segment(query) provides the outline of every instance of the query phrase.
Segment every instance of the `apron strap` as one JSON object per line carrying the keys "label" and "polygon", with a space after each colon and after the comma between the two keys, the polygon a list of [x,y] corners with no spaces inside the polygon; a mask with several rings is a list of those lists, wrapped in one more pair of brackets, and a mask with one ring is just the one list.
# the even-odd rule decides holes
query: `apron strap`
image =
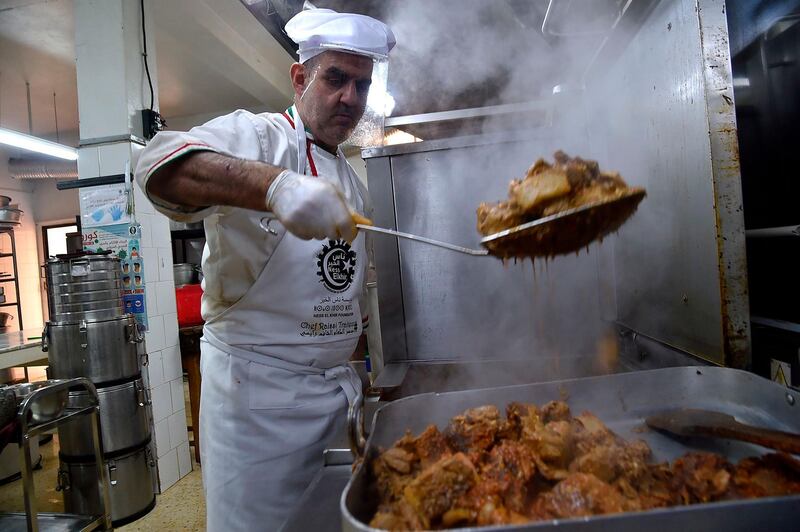
{"label": "apron strap", "polygon": [[348,407],[360,400],[362,383],[355,369],[347,363],[325,369],[312,366],[296,364],[274,357],[249,351],[226,344],[214,336],[211,332],[204,328],[204,333],[200,340],[207,342],[222,352],[260,364],[281,369],[295,373],[311,375],[323,375],[326,381],[334,380],[338,384],[345,394],[348,402]]}
{"label": "apron strap", "polygon": [[348,364],[345,364],[324,370],[324,376],[327,381],[335,380],[345,393],[348,402],[348,406],[352,406],[358,402],[362,394],[361,389],[362,385],[361,380],[353,367]]}

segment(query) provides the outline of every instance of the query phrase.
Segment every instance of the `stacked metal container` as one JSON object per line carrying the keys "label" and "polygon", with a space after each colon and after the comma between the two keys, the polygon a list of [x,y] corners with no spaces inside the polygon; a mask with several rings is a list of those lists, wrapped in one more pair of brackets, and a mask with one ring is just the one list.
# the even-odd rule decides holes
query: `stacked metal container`
{"label": "stacked metal container", "polygon": [[[50,317],[43,334],[43,350],[49,352],[50,374],[52,378],[87,377],[96,385],[100,403],[100,423],[104,461],[110,483],[112,521],[115,526],[134,520],[148,512],[155,504],[154,474],[155,458],[151,445],[151,416],[150,403],[142,378],[141,368],[145,362],[142,331],[132,314],[124,314],[120,260],[106,255],[90,254],[76,254],[49,260],[45,266]],[[59,489],[63,490],[66,511],[71,513],[95,515],[99,507],[94,460],[89,429],[82,420],[67,424],[59,429],[60,453]],[[69,406],[81,407],[89,398],[82,392],[70,392]]]}

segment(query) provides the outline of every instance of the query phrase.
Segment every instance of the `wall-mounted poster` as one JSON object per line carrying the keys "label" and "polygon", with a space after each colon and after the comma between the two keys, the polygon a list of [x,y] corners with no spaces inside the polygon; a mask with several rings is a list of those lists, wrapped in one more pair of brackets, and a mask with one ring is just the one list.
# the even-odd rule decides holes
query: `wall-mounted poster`
{"label": "wall-mounted poster", "polygon": [[124,183],[84,188],[80,190],[81,226],[85,228],[101,227],[114,225],[127,224],[131,221],[128,192]]}
{"label": "wall-mounted poster", "polygon": [[121,260],[123,301],[126,312],[132,313],[140,324],[147,330],[148,325],[145,298],[145,280],[144,264],[141,254],[140,240],[141,230],[139,225],[126,223],[99,227],[83,228],[83,250],[95,252],[111,251],[112,255]]}

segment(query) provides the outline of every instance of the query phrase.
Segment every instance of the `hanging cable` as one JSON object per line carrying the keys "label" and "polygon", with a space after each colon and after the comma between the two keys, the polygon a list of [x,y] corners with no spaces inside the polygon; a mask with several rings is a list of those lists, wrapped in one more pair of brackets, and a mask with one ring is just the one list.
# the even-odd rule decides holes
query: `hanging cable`
{"label": "hanging cable", "polygon": [[60,143],[57,112],[56,93],[56,92],[53,93],[54,113],[55,128],[56,138],[56,142]]}
{"label": "hanging cable", "polygon": [[154,93],[151,76],[149,70],[147,55],[147,38],[146,33],[144,0],[141,0],[141,21],[143,44],[143,53],[142,53],[146,75],[148,82],[150,94],[150,104],[149,109],[152,111],[154,107]]}
{"label": "hanging cable", "polygon": [[29,129],[28,133],[33,136],[33,131],[32,112],[31,99],[30,84],[27,80],[26,83],[27,104],[28,118],[28,129]]}

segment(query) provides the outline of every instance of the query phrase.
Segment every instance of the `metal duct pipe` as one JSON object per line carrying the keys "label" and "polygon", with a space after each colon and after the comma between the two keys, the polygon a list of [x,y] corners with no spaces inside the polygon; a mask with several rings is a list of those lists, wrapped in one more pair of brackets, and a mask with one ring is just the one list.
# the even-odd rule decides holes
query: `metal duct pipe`
{"label": "metal duct pipe", "polygon": [[8,164],[9,173],[13,179],[78,179],[78,174],[77,165],[76,161],[58,160],[50,160],[20,159],[10,158]]}

